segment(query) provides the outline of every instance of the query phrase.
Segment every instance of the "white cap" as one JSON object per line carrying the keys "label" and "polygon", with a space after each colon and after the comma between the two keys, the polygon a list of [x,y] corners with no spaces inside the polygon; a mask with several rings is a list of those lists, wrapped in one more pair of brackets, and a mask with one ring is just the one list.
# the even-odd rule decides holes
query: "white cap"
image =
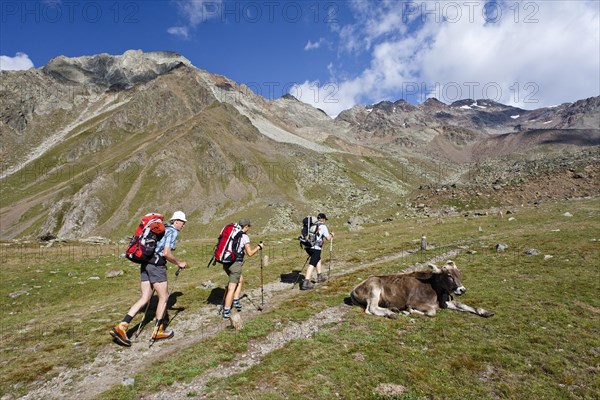
{"label": "white cap", "polygon": [[184,222],[187,222],[187,220],[184,212],[180,211],[175,211],[170,219],[171,221],[176,220],[180,220]]}

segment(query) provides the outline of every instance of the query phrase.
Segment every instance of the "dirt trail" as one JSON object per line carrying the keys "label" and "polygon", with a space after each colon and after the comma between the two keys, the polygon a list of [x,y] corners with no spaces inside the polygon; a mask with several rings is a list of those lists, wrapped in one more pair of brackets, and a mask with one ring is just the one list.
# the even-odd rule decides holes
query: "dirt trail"
{"label": "dirt trail", "polygon": [[[217,305],[207,305],[184,316],[178,316],[174,325],[176,336],[168,341],[156,343],[150,348],[146,339],[150,334],[150,326],[141,333],[139,342],[134,341],[130,348],[123,348],[111,343],[100,350],[94,361],[78,368],[65,370],[49,381],[35,387],[20,399],[62,399],[66,398],[93,399],[110,387],[132,377],[146,366],[216,334],[230,325],[217,315]],[[271,333],[264,339],[251,343],[248,351],[236,359],[240,361],[222,365],[203,374],[188,384],[178,383],[151,398],[162,399],[185,398],[187,393],[192,390],[201,393],[205,384],[212,378],[242,371],[258,363],[266,354],[283,346],[299,334],[308,332],[312,335],[328,323],[339,321],[348,309],[344,304],[324,311],[301,323],[289,323],[279,331]],[[300,293],[298,289],[290,290],[290,283],[271,282],[264,285],[264,296],[266,308],[275,308],[280,304]],[[331,279],[371,267],[378,264],[394,261],[406,257],[415,251],[403,251],[376,259],[371,262],[359,265],[338,263],[331,275]],[[435,263],[455,256],[461,250],[453,249],[426,261]],[[245,303],[243,314],[244,321],[250,320],[259,313],[250,303]],[[259,288],[246,293],[255,304],[260,304],[261,290]]]}

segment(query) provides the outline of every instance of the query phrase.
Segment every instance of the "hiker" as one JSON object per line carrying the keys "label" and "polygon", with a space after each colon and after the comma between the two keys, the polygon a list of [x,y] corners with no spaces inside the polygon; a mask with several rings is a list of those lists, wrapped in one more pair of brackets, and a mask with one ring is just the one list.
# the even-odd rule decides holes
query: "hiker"
{"label": "hiker", "polygon": [[301,283],[300,290],[309,290],[314,288],[314,284],[310,281],[315,267],[317,271],[317,283],[325,282],[327,279],[322,272],[321,254],[324,238],[331,241],[334,235],[333,232],[330,233],[324,221],[327,221],[327,216],[323,213],[319,213],[317,217],[316,238],[314,245],[304,248],[310,258],[309,266],[308,266],[305,278]]}
{"label": "hiker", "polygon": [[187,263],[179,260],[172,254],[176,247],[176,243],[179,233],[187,221],[185,214],[181,211],[176,211],[171,218],[169,224],[165,224],[165,234],[157,244],[155,251],[155,256],[150,263],[141,264],[140,270],[141,280],[141,288],[142,294],[140,298],[130,309],[123,319],[110,333],[118,342],[126,346],[131,346],[131,342],[127,335],[128,325],[141,308],[149,302],[152,296],[153,290],[155,290],[158,296],[158,303],[156,311],[156,324],[152,336],[152,340],[158,340],[171,338],[175,333],[172,331],[165,331],[168,321],[164,318],[166,311],[168,296],[167,270],[166,265],[167,261],[175,265],[180,269],[186,268]]}
{"label": "hiker", "polygon": [[223,264],[223,268],[228,276],[228,283],[224,300],[223,315],[223,319],[229,319],[232,306],[236,308],[239,313],[242,309],[240,298],[243,283],[242,268],[245,254],[251,257],[264,247],[261,241],[254,249],[251,248],[249,236],[247,234],[251,226],[251,221],[246,218],[241,218],[238,223],[242,229],[242,234],[239,240],[237,248],[233,250],[236,253],[235,262]]}

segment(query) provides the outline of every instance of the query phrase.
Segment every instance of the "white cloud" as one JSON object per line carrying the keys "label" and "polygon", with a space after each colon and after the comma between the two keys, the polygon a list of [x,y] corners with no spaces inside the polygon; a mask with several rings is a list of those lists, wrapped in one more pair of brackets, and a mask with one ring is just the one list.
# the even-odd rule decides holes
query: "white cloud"
{"label": "white cloud", "polygon": [[379,7],[368,1],[356,1],[351,4],[357,24],[335,27],[340,39],[340,66],[343,70],[344,53],[369,54],[370,62],[361,72],[337,80],[336,102],[322,103],[314,104],[333,116],[357,102],[372,103],[386,99],[395,100],[413,95],[413,100],[422,101],[432,95],[446,102],[470,97],[475,99],[486,97],[505,103],[531,109],[599,95],[600,91],[600,47],[599,6],[595,0],[570,1],[493,3],[484,15],[486,3],[472,2],[438,2],[408,3],[389,1],[378,2]]}
{"label": "white cloud", "polygon": [[188,1],[185,0],[181,1],[177,1],[176,4],[179,11],[186,20],[186,25],[170,27],[167,32],[185,39],[189,38],[190,30],[202,23],[206,22],[209,20],[221,17],[223,10],[223,0],[198,0]]}
{"label": "white cloud", "polygon": [[313,42],[309,40],[305,46],[304,49],[306,51],[317,49],[319,49],[322,45],[326,43],[325,39],[323,38],[319,38],[319,40],[315,42]]}
{"label": "white cloud", "polygon": [[181,37],[181,38],[188,39],[189,37],[189,28],[186,26],[180,26],[176,27],[171,27],[166,30],[170,34]]}
{"label": "white cloud", "polygon": [[27,70],[34,67],[34,65],[27,54],[19,52],[13,57],[1,55],[0,58],[0,70]]}

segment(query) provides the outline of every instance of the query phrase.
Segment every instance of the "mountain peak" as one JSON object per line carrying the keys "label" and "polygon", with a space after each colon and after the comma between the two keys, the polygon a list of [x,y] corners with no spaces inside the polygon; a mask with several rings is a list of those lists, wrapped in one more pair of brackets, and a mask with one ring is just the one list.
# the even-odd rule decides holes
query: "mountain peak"
{"label": "mountain peak", "polygon": [[151,52],[145,53],[140,50],[129,50],[121,55],[110,55],[105,53],[92,56],[85,56],[72,58],[61,56],[55,58],[42,68],[43,72],[58,79],[84,84],[93,84],[111,89],[128,89],[137,84],[147,82],[176,68],[183,66],[192,66],[191,62],[184,57],[174,52]]}
{"label": "mountain peak", "polygon": [[430,97],[432,98],[429,98],[424,102],[422,104],[423,107],[430,108],[435,108],[446,107],[447,105],[436,98],[434,97]]}

